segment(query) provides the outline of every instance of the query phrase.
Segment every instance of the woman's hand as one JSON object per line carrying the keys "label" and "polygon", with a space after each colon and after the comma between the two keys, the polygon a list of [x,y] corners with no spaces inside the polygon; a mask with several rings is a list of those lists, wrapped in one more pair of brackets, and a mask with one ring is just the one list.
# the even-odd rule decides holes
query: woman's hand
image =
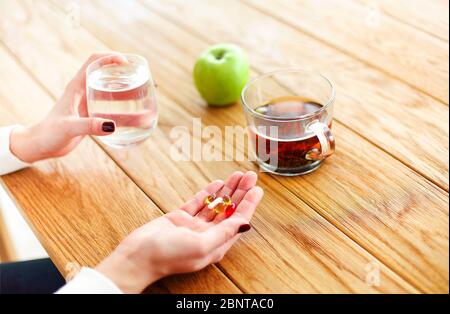
{"label": "woman's hand", "polygon": [[42,122],[30,127],[19,127],[14,129],[11,134],[10,143],[10,149],[12,153],[22,161],[29,163],[44,159],[63,156],[69,153],[78,145],[85,135],[93,135],[102,136],[112,134],[115,130],[115,121],[98,118],[89,118],[88,115],[86,95],[86,69],[89,64],[97,59],[102,58],[102,63],[107,64],[121,64],[127,62],[123,57],[116,53],[107,52],[93,54],[85,63],[67,86],[63,94],[49,114]]}
{"label": "woman's hand", "polygon": [[[227,179],[225,183],[219,180],[211,183],[203,190],[197,193],[193,199],[189,201],[180,208],[152,221],[136,230],[127,237],[107,259],[97,266],[97,270],[112,280],[123,291],[127,293],[140,293],[150,284],[167,275],[197,271],[213,263],[219,262],[230,248],[238,239],[240,234],[250,229],[249,222],[256,208],[263,196],[263,190],[256,186],[257,175],[250,171],[246,173],[236,172]],[[229,218],[225,219],[224,214],[216,214],[204,205],[204,198],[213,192],[219,196],[230,195],[237,206],[236,212]]]}

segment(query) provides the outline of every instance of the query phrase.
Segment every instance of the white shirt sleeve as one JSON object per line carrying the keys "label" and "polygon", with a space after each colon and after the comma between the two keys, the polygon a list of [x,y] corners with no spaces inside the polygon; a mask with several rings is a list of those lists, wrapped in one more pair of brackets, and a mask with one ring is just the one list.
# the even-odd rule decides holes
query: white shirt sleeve
{"label": "white shirt sleeve", "polygon": [[16,157],[10,150],[10,135],[12,130],[19,126],[15,125],[14,126],[0,127],[0,176],[6,174],[22,169],[26,167],[30,166],[30,164],[23,162]]}
{"label": "white shirt sleeve", "polygon": [[[56,292],[58,294],[122,294],[123,292],[108,278],[93,269],[84,267],[80,271],[72,280]],[[12,125],[14,126],[0,127],[0,176],[6,174],[28,167],[30,164],[20,161],[10,150],[10,135],[12,130],[19,125]]]}
{"label": "white shirt sleeve", "polygon": [[77,275],[70,281],[64,286],[57,291],[56,294],[124,294],[110,279],[93,269],[89,268],[83,267]]}

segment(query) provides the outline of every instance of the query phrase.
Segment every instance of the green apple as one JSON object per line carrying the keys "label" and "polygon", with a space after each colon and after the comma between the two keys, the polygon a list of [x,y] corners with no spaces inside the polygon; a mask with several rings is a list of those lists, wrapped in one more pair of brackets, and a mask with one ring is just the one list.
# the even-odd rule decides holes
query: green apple
{"label": "green apple", "polygon": [[209,104],[215,106],[224,106],[236,102],[239,98],[242,90],[247,82],[249,75],[249,66],[248,59],[244,51],[239,46],[232,44],[218,44],[211,47],[201,54],[195,64],[193,72],[194,81],[197,89],[205,101]]}

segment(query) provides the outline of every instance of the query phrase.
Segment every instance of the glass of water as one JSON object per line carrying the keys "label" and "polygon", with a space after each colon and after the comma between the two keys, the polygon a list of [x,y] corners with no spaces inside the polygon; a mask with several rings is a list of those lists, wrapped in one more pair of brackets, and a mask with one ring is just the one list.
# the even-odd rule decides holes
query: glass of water
{"label": "glass of water", "polygon": [[156,127],[158,118],[157,111],[157,107],[154,86],[147,60],[141,56],[130,54],[121,55],[128,61],[122,64],[112,63],[107,64],[104,60],[110,56],[98,59],[89,65],[86,71],[87,97],[89,116],[107,119],[115,121],[116,129],[112,135],[98,137],[99,140],[105,144],[112,147],[127,147],[141,142],[147,139]]}

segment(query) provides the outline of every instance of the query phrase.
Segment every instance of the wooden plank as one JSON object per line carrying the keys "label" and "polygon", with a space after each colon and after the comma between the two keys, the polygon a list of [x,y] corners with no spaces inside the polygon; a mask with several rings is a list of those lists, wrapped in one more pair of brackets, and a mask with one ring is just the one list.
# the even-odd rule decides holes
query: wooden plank
{"label": "wooden plank", "polygon": [[[448,242],[448,195],[368,143],[364,141],[337,122],[335,131],[338,139],[342,139],[338,153],[331,162],[315,174],[303,178],[287,179],[277,178],[277,180],[288,187],[364,247],[390,263],[396,270],[419,286],[428,291],[443,291],[447,290],[448,274]],[[183,123],[189,115],[201,117],[205,123],[215,125],[244,124],[240,108],[235,106],[221,111],[221,115],[202,106],[195,106],[202,103],[192,86],[190,66],[199,52],[206,44],[184,31],[190,25],[184,25],[178,28],[157,16],[148,14],[139,6],[133,3],[125,5],[117,3],[112,9],[99,5],[92,8],[87,5],[83,7],[83,24],[99,38],[115,49],[127,48],[145,55],[150,60],[161,60],[162,65],[155,61],[152,66],[157,80],[169,82],[166,92],[171,98],[185,109],[184,115],[178,120],[173,112],[166,124],[174,126]],[[133,177],[141,177],[143,164],[133,167],[137,160],[132,158],[124,167]],[[431,244],[423,239],[423,233],[428,234],[430,225],[435,226],[433,230],[436,234],[435,243]],[[433,209],[433,215],[423,215],[424,207]],[[130,30],[129,34],[121,36],[118,29]],[[173,93],[172,86],[176,86],[177,93]],[[216,16],[211,14],[211,19],[220,19]],[[190,45],[178,45],[179,41]],[[129,13],[125,19],[123,12]],[[178,62],[183,68],[178,70]],[[212,26],[208,31],[215,32]],[[170,105],[165,102],[164,109]],[[159,84],[161,89],[166,84]],[[153,34],[146,37],[142,34]],[[408,226],[414,226],[412,231]],[[417,257],[411,261],[411,256]],[[144,178],[142,184],[148,179]]]}
{"label": "wooden plank", "polygon": [[[25,217],[50,256],[63,275],[71,270],[68,263],[76,263],[83,266],[94,266],[111,252],[124,237],[136,228],[161,215],[161,211],[91,139],[87,137],[75,152],[64,158],[37,163],[35,167],[2,177],[5,185],[19,205]],[[34,123],[43,118],[54,101],[19,67],[8,53],[0,46],[0,120],[0,125]],[[170,277],[148,288],[148,292],[199,293],[215,292],[220,293],[234,293],[241,292],[214,265],[192,275]]]}
{"label": "wooden plank", "polygon": [[[295,66],[295,60],[309,60],[307,66],[322,70],[336,81],[338,89],[338,98],[344,97],[343,105],[336,110],[336,116],[341,121],[390,153],[428,177],[432,171],[434,177],[439,176],[438,183],[442,183],[444,188],[448,191],[448,108],[444,108],[437,102],[410,88],[393,80],[379,72],[370,70],[363,64],[357,62],[307,37],[297,33],[284,25],[260,14],[245,9],[232,3],[224,8],[228,18],[226,28],[219,21],[210,25],[212,30],[201,35],[211,41],[224,40],[237,42],[246,48],[257,68],[265,71],[278,67]],[[195,17],[189,27],[198,34],[206,23],[211,23],[212,17],[223,9],[217,0],[214,6],[202,6],[204,10],[193,10],[189,14]],[[157,9],[173,18],[189,12],[191,6],[182,6],[176,1],[167,6],[156,2],[150,2],[152,7]],[[438,156],[440,166],[433,170],[429,158],[424,158],[423,154],[430,146],[434,146],[438,149],[429,156]],[[438,135],[431,138],[439,140],[435,145],[428,145],[429,139],[424,137],[419,140],[423,129],[433,130],[435,125]],[[252,17],[243,21],[236,12],[239,10]],[[264,25],[265,32],[259,32],[260,25]],[[228,23],[232,18],[236,19],[234,23]],[[291,38],[298,38],[294,42]],[[380,125],[386,126],[380,129]],[[203,2],[192,2],[199,4]]]}
{"label": "wooden plank", "polygon": [[[444,223],[437,227],[443,251],[437,250],[433,253],[429,251],[422,238],[422,233],[427,233],[429,224],[435,225],[440,221],[421,215],[422,208],[426,208],[421,201],[412,206],[414,213],[404,220],[404,216],[398,214],[409,210],[416,194],[421,199],[429,199],[429,189],[418,186],[408,178],[407,171],[386,158],[358,141],[348,131],[336,136],[339,141],[341,155],[338,162],[334,156],[335,163],[346,164],[347,172],[342,168],[326,177],[322,174],[314,174],[302,180],[282,179],[296,194],[332,221],[342,225],[348,234],[357,239],[364,239],[361,244],[372,252],[383,252],[390,265],[397,265],[394,269],[402,273],[428,268],[426,260],[440,260],[437,272],[432,275],[433,279],[442,283],[442,290],[448,281],[448,271],[446,267],[448,256],[445,242],[448,237],[448,195],[440,193],[432,188],[440,200],[431,208],[440,208],[444,213],[441,217]],[[293,38],[294,35],[277,23],[273,24],[259,15],[251,14],[241,7],[229,2],[224,6],[194,7],[192,1],[188,6],[181,1],[171,1],[170,5],[160,5],[157,1],[148,2],[151,8],[175,21],[177,16],[190,15],[189,23],[181,23],[186,20],[178,20],[184,29],[192,29],[198,35],[216,42],[222,40],[236,42],[245,46],[251,39],[242,34],[244,29],[250,34],[258,33],[258,25],[266,26],[264,32],[270,34],[270,38],[255,40],[258,44],[266,41],[294,54],[301,51],[291,49],[290,40],[277,43],[277,38]],[[259,51],[255,45],[246,50],[259,61],[252,64],[264,64],[264,56],[255,56]],[[416,256],[422,265],[416,265],[411,268],[402,266],[412,256]],[[332,189],[325,196],[316,192],[322,186]],[[443,168],[448,169],[448,155],[443,154]],[[430,125],[413,131],[417,134],[434,126]],[[401,97],[400,91],[407,92],[408,89],[398,89],[394,80],[396,94]],[[407,123],[412,126],[422,118],[418,116]],[[413,225],[417,233],[411,236],[409,226]],[[333,179],[345,183],[332,186]],[[339,96],[336,108],[343,108]],[[373,127],[379,130],[380,126],[374,120]],[[223,15],[229,17],[225,22],[220,22]],[[357,195],[351,191],[342,191],[357,188]],[[409,253],[396,252],[398,247]],[[305,181],[310,183],[311,189],[305,187]],[[382,174],[387,173],[393,179],[388,179]],[[241,21],[233,23],[232,16]],[[404,172],[405,176],[398,174],[400,168]],[[207,32],[201,25],[209,25]],[[423,182],[420,177],[415,176],[415,180]],[[372,186],[374,182],[382,185],[377,187]],[[362,74],[366,71],[370,74],[369,70],[360,69]],[[300,41],[305,45],[310,43],[306,41]],[[448,119],[442,126],[448,126]],[[335,211],[338,206],[343,211]],[[368,175],[367,181],[361,178]],[[187,38],[181,42],[192,41]],[[374,203],[368,205],[368,199]],[[436,108],[443,108],[436,103]],[[420,247],[419,251],[411,248]],[[382,89],[389,88],[383,84]],[[192,63],[195,55],[191,55]],[[354,87],[358,84],[354,79]],[[378,86],[378,94],[382,92]]]}
{"label": "wooden plank", "polygon": [[424,31],[432,35],[447,41],[449,40],[449,2],[446,0],[435,0],[431,1],[427,0],[398,0],[394,1],[388,0],[380,0],[376,1],[364,0],[358,0],[362,3],[367,6],[369,10],[380,10],[385,14],[397,19],[408,25]]}
{"label": "wooden plank", "polygon": [[[260,206],[252,223],[255,231],[245,235],[219,265],[239,287],[246,292],[365,292],[410,292],[416,290],[352,241],[268,175],[262,175],[260,183],[266,191],[264,204]],[[174,125],[189,125],[191,116],[198,113],[191,113],[172,100],[173,96],[182,97],[186,91],[182,83],[176,94],[171,85],[179,80],[172,81],[172,69],[183,70],[171,58],[164,62],[163,56],[171,52],[164,49],[159,56],[161,65],[150,62],[160,88],[159,99],[161,119],[158,130],[148,142],[126,151],[107,150],[145,191],[165,210],[171,210],[170,204],[178,204],[201,185],[213,178],[222,177],[237,169],[255,169],[252,163],[223,162],[219,164],[206,162],[175,162],[171,160],[168,149],[172,143],[167,134]],[[14,6],[11,10],[27,17],[27,26],[17,20],[9,21],[20,34],[20,46],[11,42],[11,48],[37,77],[42,77],[43,69],[49,66],[61,73],[69,71],[65,63],[67,59],[82,61],[87,55],[76,46],[91,50],[107,48],[83,30],[71,31],[55,25],[61,25],[61,15],[44,5],[26,6],[22,3],[21,7]],[[125,49],[141,53],[143,50],[157,52],[150,44],[116,32],[116,44],[121,43],[120,51]],[[82,7],[83,26],[86,18],[92,19],[96,15],[103,26],[121,27],[103,8],[89,7]],[[378,264],[383,277],[380,287],[366,284],[367,265]],[[42,79],[41,81],[51,92],[56,94],[58,82]],[[166,44],[167,39],[156,34],[151,38],[153,45]],[[56,50],[59,57],[53,55],[51,60],[45,57],[46,49]],[[192,111],[208,113],[208,108],[193,105]],[[146,18],[161,20],[152,14],[146,12]],[[47,41],[41,45],[42,34],[46,34]],[[150,61],[155,60],[154,55],[146,54]],[[169,92],[161,90],[164,85],[168,86]],[[165,71],[169,71],[169,76],[160,75]],[[169,33],[175,27],[167,25]],[[30,66],[39,61],[41,66]],[[32,47],[32,53],[23,54]],[[209,116],[218,116],[209,110]],[[124,9],[117,6],[117,13]],[[56,47],[67,47],[63,51]],[[5,28],[0,31],[5,36]],[[110,39],[108,35],[101,40]]]}
{"label": "wooden plank", "polygon": [[8,231],[9,231],[5,223],[1,198],[0,200],[0,263],[11,262],[15,261],[17,257],[16,252],[13,241],[12,240]]}
{"label": "wooden plank", "polygon": [[[449,117],[449,109],[433,99],[418,91],[335,50],[290,28],[267,16],[233,1],[227,3],[212,0],[213,6],[201,1],[192,1],[188,4],[183,1],[172,1],[168,4],[157,1],[147,1],[148,6],[191,30],[211,43],[227,41],[234,42],[245,48],[255,69],[262,72],[270,71],[277,68],[292,67],[310,68],[324,73],[336,83],[338,104],[335,108],[335,118],[367,139],[448,191]],[[192,17],[189,21],[177,18],[188,15]],[[208,31],[203,27],[208,24]],[[227,19],[219,18],[226,15]]]}
{"label": "wooden plank", "polygon": [[348,1],[330,0],[313,0],[297,1],[293,0],[279,1],[242,0],[263,12],[275,16],[278,20],[325,42],[350,55],[355,57],[376,68],[386,72],[400,80],[406,82],[448,104],[449,96],[448,78],[449,74],[449,54],[448,43],[412,28],[386,15],[380,13],[379,18],[374,18],[371,9],[353,0]]}
{"label": "wooden plank", "polygon": [[[188,72],[181,76],[179,81],[175,81],[176,75],[168,70],[175,67],[169,65],[171,64],[188,57],[185,52],[188,50],[196,50],[186,46],[178,47],[183,53],[174,55],[173,49],[164,48],[165,45],[171,45],[167,42],[178,42],[174,39],[178,38],[178,41],[191,43],[191,45],[199,41],[194,38],[191,38],[181,33],[175,28],[161,20],[156,16],[149,16],[145,13],[142,13],[142,9],[130,4],[130,6],[134,7],[136,12],[140,12],[143,14],[139,14],[139,18],[136,18],[138,26],[134,29],[132,23],[126,22],[126,28],[130,28],[133,29],[133,33],[139,34],[138,28],[148,34],[153,33],[160,37],[156,41],[154,35],[148,40],[143,40],[139,41],[132,37],[128,36],[124,38],[117,39],[117,29],[125,27],[125,25],[120,22],[120,13],[115,14],[111,12],[113,16],[105,14],[102,19],[96,19],[107,21],[114,20],[116,23],[105,23],[95,22],[93,17],[102,12],[107,12],[108,8],[96,8],[92,9],[92,15],[89,14],[90,10],[90,7],[83,7],[83,16],[87,19],[83,20],[83,25],[87,25],[90,29],[106,42],[116,44],[115,49],[121,49],[118,47],[133,47],[137,51],[146,54],[150,60],[157,58],[160,55],[164,55],[166,59],[171,59],[165,64],[161,65],[160,71],[158,70],[158,66],[153,66],[153,71],[158,74],[154,76],[161,79],[166,74],[167,79],[177,86],[177,93],[172,95],[171,98],[173,98],[181,104],[189,104],[200,103],[197,95],[193,92]],[[224,124],[224,122],[220,122],[220,120],[214,120],[214,116],[218,116],[210,112],[206,109],[204,107],[191,105],[187,107],[188,114],[193,114],[197,116],[202,116],[208,123],[215,124]],[[139,177],[142,172],[142,165],[140,165],[134,169],[129,169],[135,167],[131,166],[138,161],[134,160],[129,162],[126,167],[130,173],[134,173],[134,177]],[[163,25],[167,33],[163,34],[158,33],[158,34],[150,29],[150,23],[146,21],[151,21],[155,23],[155,27]],[[233,119],[232,117],[238,116],[239,112],[234,111],[230,112],[227,111],[221,113],[226,116],[226,119]],[[408,170],[406,169],[405,175],[401,175],[402,179],[394,183],[405,181],[402,185],[409,183],[408,174]],[[445,194],[441,194],[440,199],[437,203],[442,203],[438,206],[445,209]],[[353,202],[357,204],[359,200],[352,200],[352,204],[346,204],[340,205],[349,212],[349,206],[353,206]],[[445,283],[445,256],[444,260],[440,259],[441,269],[444,264],[442,273],[444,278],[443,280]],[[398,191],[394,190],[391,195],[383,195],[387,198],[399,197]],[[377,198],[380,193],[379,188],[371,193],[373,193],[372,198]],[[370,168],[374,162],[372,160],[370,166],[365,165],[361,165],[361,172],[365,172],[364,168],[366,167]],[[383,156],[383,154],[375,153],[371,151],[370,155],[377,159],[378,155]],[[119,11],[128,11],[131,9],[120,7]],[[350,142],[354,143],[353,135],[349,135]],[[154,46],[149,50],[150,43],[154,41]],[[372,207],[370,211],[376,213],[377,209]],[[174,120],[175,115],[171,114],[170,116],[170,120]],[[359,178],[355,176],[353,181],[358,182]],[[444,214],[444,223],[448,220]],[[181,122],[175,123],[171,121],[172,125],[176,125]],[[145,15],[146,23],[142,23]],[[392,217],[384,218],[386,220],[392,219]],[[419,194],[422,194],[426,191],[422,190]],[[445,240],[446,235],[444,231],[443,236]],[[404,244],[403,237],[400,242]],[[148,51],[155,52],[151,55]],[[380,157],[383,161],[386,157]],[[353,170],[349,168],[349,174]],[[141,180],[145,185],[145,179]],[[160,84],[161,88],[165,85],[164,84]],[[368,151],[367,150],[364,145],[364,151]],[[362,201],[367,202],[363,197]],[[375,164],[374,169],[378,168]],[[196,58],[191,56],[188,58]],[[161,60],[161,64],[165,62]],[[239,123],[243,123],[241,119]],[[420,177],[416,176],[420,181]],[[360,189],[364,189],[362,185]],[[417,192],[416,188],[412,188]],[[440,195],[438,191],[436,195]],[[374,176],[378,178],[381,178],[378,176]],[[358,183],[361,185],[365,183]],[[444,198],[443,203],[442,202],[443,196]],[[89,19],[90,16],[93,19]],[[346,195],[341,193],[340,195]],[[185,64],[184,67],[186,69]]]}

